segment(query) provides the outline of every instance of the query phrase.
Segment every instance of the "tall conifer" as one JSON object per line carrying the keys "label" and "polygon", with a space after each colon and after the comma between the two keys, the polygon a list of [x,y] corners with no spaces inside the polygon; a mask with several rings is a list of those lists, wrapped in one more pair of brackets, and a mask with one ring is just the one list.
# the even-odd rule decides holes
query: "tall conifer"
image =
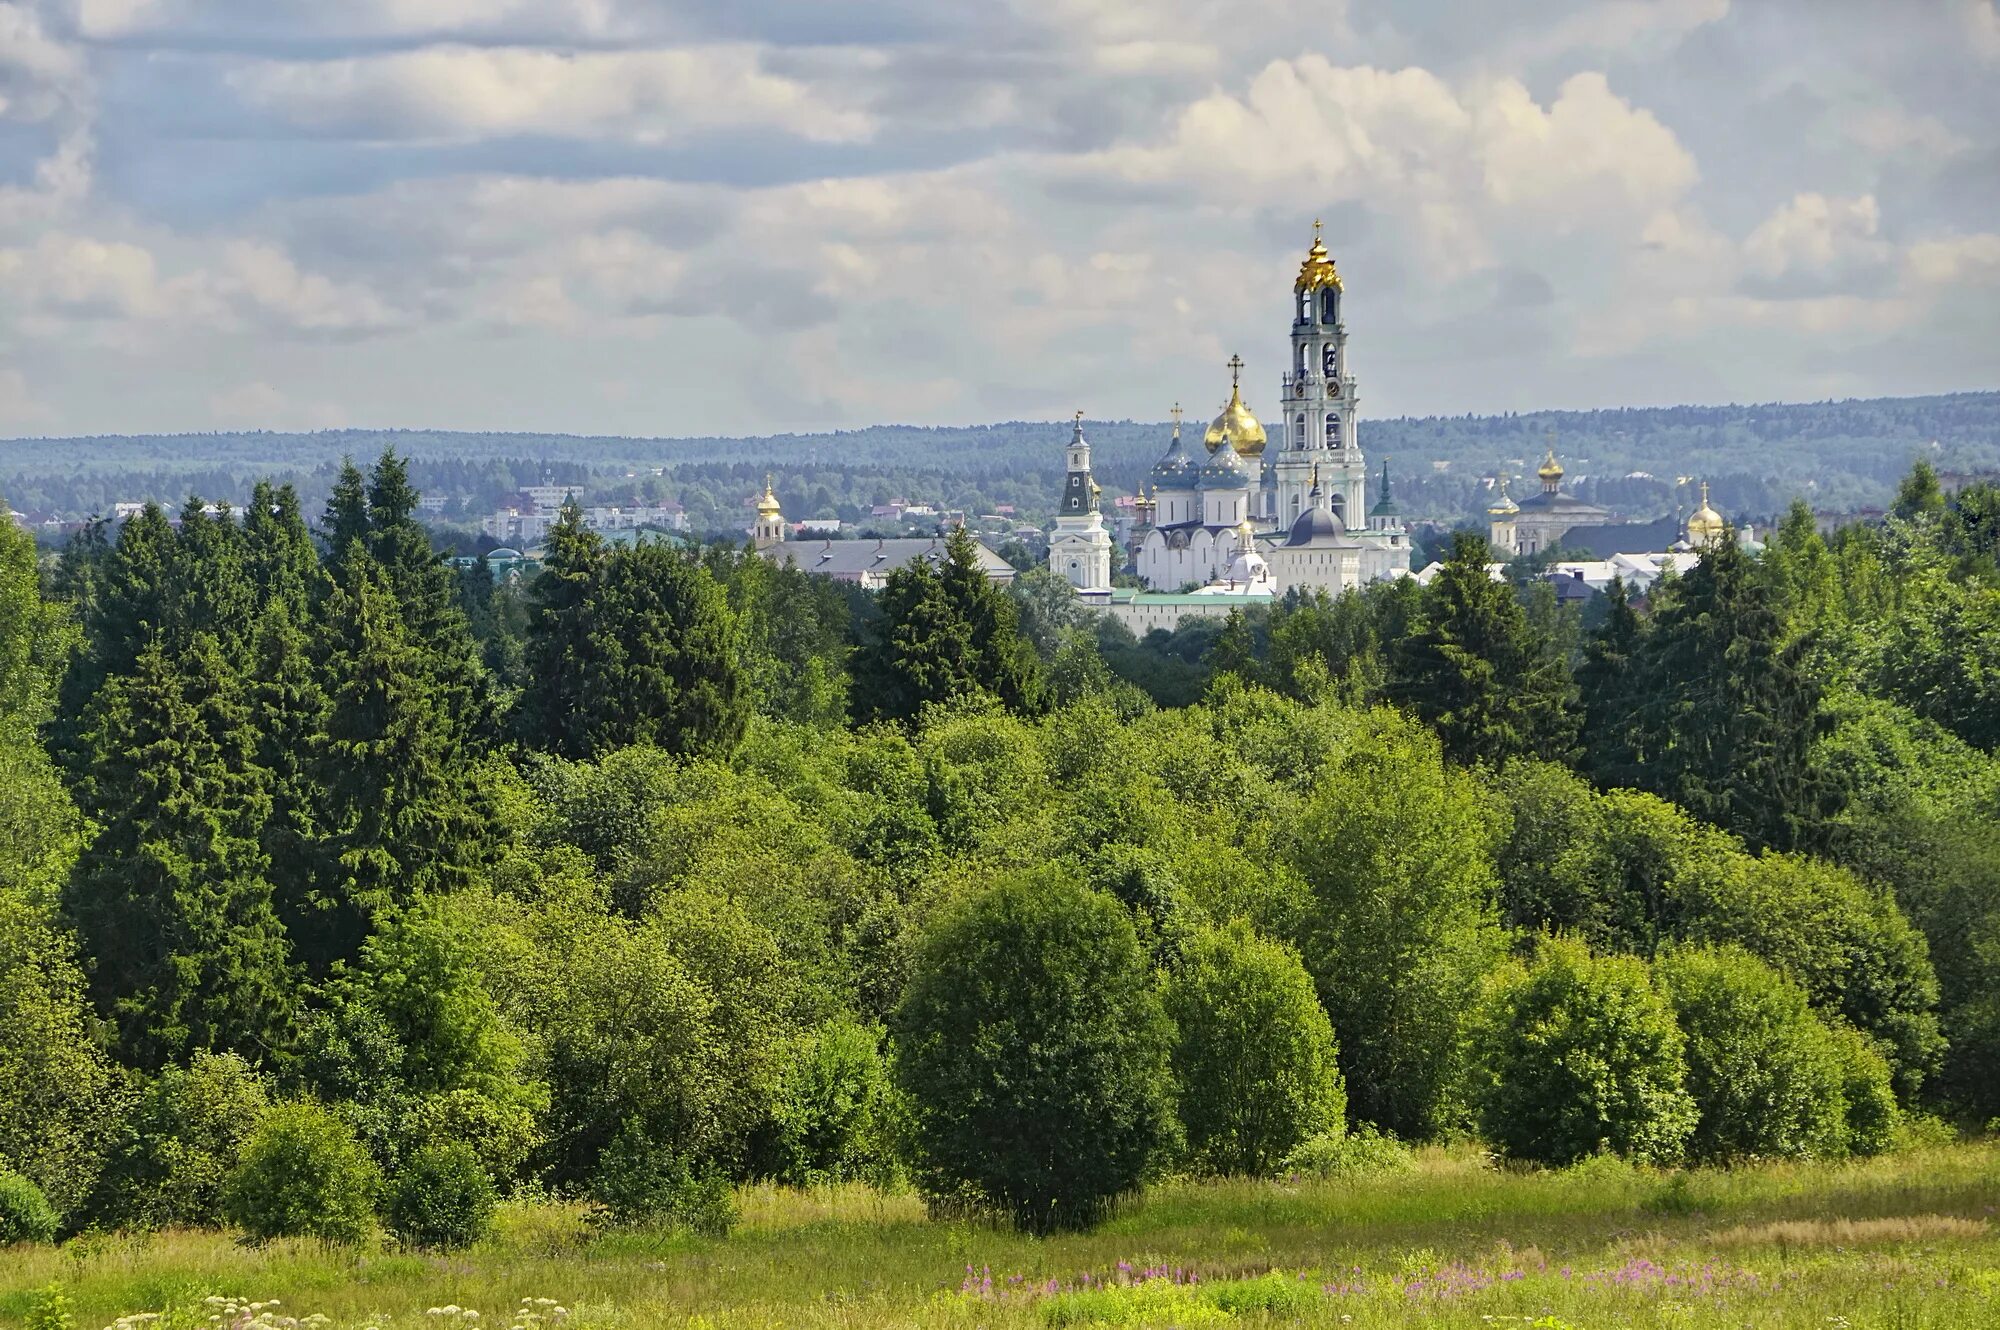
{"label": "tall conifer", "polygon": [[108,683],[91,745],[92,782],[85,807],[100,828],[72,874],[65,901],[92,960],[91,990],[100,1010],[111,1020],[129,1060],[153,1068],[203,1049],[270,1056],[285,1046],[291,1011],[286,940],[273,905],[258,833],[270,807],[263,776],[254,763],[254,736],[235,676],[212,634],[198,633],[172,657],[156,642],[142,649],[131,672]]}
{"label": "tall conifer", "polygon": [[581,509],[572,498],[566,502],[546,544],[543,569],[530,589],[530,620],[526,650],[528,680],[516,714],[521,738],[538,750],[574,757],[582,754],[587,746],[582,726],[591,687],[589,646],[592,627],[592,602],[605,557],[601,538],[583,525]]}

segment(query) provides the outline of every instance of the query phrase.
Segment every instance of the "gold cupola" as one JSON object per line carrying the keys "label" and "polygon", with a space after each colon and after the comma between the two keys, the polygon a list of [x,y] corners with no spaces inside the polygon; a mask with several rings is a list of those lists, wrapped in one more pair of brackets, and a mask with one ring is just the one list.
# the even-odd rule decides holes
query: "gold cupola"
{"label": "gold cupola", "polygon": [[1687,537],[1689,544],[1699,548],[1711,546],[1724,538],[1727,528],[1726,520],[1709,504],[1708,484],[1704,480],[1701,487],[1701,505],[1687,521]]}
{"label": "gold cupola", "polygon": [[1316,219],[1314,223],[1314,238],[1308,253],[1302,264],[1295,286],[1297,292],[1312,292],[1328,286],[1339,292],[1343,287],[1335,264],[1321,238],[1321,222]]}
{"label": "gold cupola", "polygon": [[1509,517],[1520,512],[1518,505],[1512,500],[1507,491],[1509,477],[1502,473],[1497,479],[1495,500],[1488,508],[1488,514],[1497,517]]}
{"label": "gold cupola", "polygon": [[1552,491],[1558,487],[1565,473],[1564,469],[1556,458],[1552,446],[1547,452],[1543,463],[1538,469],[1537,474],[1546,490]]}
{"label": "gold cupola", "polygon": [[772,476],[767,472],[766,483],[763,492],[757,503],[757,511],[759,515],[768,517],[777,515],[781,512],[780,504],[774,492],[772,482]]}
{"label": "gold cupola", "polygon": [[1240,397],[1240,373],[1244,363],[1239,356],[1233,356],[1229,363],[1232,373],[1232,392],[1229,401],[1204,434],[1204,444],[1212,457],[1226,442],[1238,456],[1249,458],[1261,457],[1266,447],[1266,431]]}

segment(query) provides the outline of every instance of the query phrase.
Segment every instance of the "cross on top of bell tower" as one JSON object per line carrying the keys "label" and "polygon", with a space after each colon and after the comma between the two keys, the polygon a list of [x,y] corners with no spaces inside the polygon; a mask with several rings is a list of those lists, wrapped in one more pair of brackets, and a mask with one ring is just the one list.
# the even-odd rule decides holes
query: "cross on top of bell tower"
{"label": "cross on top of bell tower", "polygon": [[1233,354],[1231,358],[1227,363],[1232,373],[1232,388],[1238,386],[1240,381],[1240,373],[1245,363],[1238,354]]}

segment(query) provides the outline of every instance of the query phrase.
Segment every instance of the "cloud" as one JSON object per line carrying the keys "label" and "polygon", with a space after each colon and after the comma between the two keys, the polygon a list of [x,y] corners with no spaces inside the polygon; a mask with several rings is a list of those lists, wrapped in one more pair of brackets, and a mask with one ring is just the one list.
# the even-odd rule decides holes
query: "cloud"
{"label": "cloud", "polygon": [[342,427],[348,423],[346,413],[334,406],[323,403],[300,403],[266,382],[254,381],[214,393],[208,399],[208,410],[215,424],[229,428],[318,430]]}
{"label": "cloud", "polygon": [[12,368],[0,368],[0,430],[24,433],[39,429],[56,419],[56,414],[50,406],[37,398],[22,371]]}
{"label": "cloud", "polygon": [[1759,224],[1744,240],[1747,291],[1762,296],[1825,296],[1860,290],[1870,294],[1893,270],[1895,247],[1880,236],[1881,208],[1873,194],[1841,199],[1812,192],[1798,194]]}
{"label": "cloud", "polygon": [[748,44],[635,51],[587,52],[448,46],[320,61],[259,61],[231,71],[226,81],[251,107],[313,132],[372,140],[464,140],[521,135],[572,138],[607,136],[648,144],[679,142],[715,130],[768,129],[818,142],[854,141],[868,137],[874,122],[865,112],[834,102],[811,86],[767,70],[763,52]]}
{"label": "cloud", "polygon": [[88,73],[81,52],[49,35],[35,11],[15,3],[0,3],[0,119],[35,121],[52,119],[72,109]]}

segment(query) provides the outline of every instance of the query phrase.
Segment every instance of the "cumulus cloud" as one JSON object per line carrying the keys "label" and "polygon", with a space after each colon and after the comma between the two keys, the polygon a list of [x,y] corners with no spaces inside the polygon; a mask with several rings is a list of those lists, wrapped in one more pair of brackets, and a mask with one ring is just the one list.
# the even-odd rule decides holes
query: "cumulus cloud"
{"label": "cumulus cloud", "polygon": [[641,143],[675,142],[721,129],[763,128],[815,141],[839,142],[866,138],[874,124],[867,113],[836,103],[803,82],[769,72],[760,49],[745,44],[640,51],[566,52],[539,49],[446,46],[321,61],[259,61],[231,72],[227,82],[253,107],[311,131],[376,140],[413,139],[468,140],[499,136],[618,137]]}

